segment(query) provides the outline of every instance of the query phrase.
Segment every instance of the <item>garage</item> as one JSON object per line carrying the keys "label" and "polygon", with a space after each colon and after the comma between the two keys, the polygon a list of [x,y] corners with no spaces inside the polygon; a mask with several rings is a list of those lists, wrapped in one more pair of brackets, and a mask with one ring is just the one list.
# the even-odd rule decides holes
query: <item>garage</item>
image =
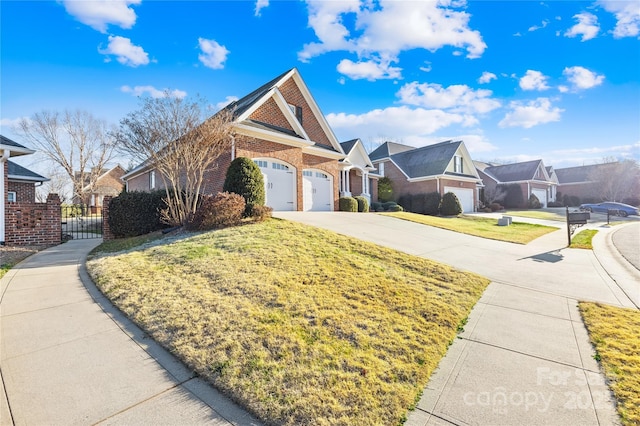
{"label": "garage", "polygon": [[547,205],[547,193],[545,189],[543,189],[531,188],[531,193],[537,197],[542,207],[546,207]]}
{"label": "garage", "polygon": [[333,188],[331,176],[324,172],[319,170],[309,169],[305,169],[303,172],[303,211],[333,211]]}
{"label": "garage", "polygon": [[264,159],[254,159],[254,162],[259,166],[264,178],[266,200],[265,204],[277,211],[291,211],[296,209],[295,202],[296,187],[295,182],[295,168],[283,162],[273,159],[268,158]]}
{"label": "garage", "polygon": [[451,192],[455,194],[460,202],[462,207],[463,213],[469,213],[474,211],[474,193],[473,189],[453,187],[444,186],[444,193]]}

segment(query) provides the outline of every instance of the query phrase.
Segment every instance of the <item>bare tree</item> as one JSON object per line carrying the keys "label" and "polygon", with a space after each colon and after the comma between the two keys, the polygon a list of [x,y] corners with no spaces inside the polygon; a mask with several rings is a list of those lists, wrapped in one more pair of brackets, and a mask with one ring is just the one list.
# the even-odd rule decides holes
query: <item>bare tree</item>
{"label": "bare tree", "polygon": [[86,196],[82,189],[88,187],[90,192],[94,191],[97,178],[104,172],[106,164],[112,159],[114,146],[110,126],[103,120],[97,119],[87,111],[77,110],[72,112],[66,111],[62,114],[56,111],[43,111],[35,114],[29,119],[22,119],[18,125],[18,130],[30,143],[61,168],[70,179],[73,189],[73,196],[84,201]]}
{"label": "bare tree", "polygon": [[38,202],[46,202],[48,194],[53,193],[58,194],[62,204],[67,204],[70,200],[69,194],[71,189],[71,184],[66,173],[58,167],[56,168],[52,168],[46,175],[49,179],[49,181],[45,182],[40,186],[36,188],[36,198]]}
{"label": "bare tree", "polygon": [[183,224],[188,217],[197,210],[205,179],[205,173],[216,169],[219,156],[230,148],[232,131],[232,112],[224,109],[208,119],[203,120],[203,113],[207,110],[205,101],[201,98],[190,100],[173,97],[167,90],[164,96],[159,98],[140,98],[140,109],[127,115],[120,123],[120,129],[117,134],[117,145],[120,152],[134,157],[147,164],[149,169],[158,171],[162,179],[166,193],[167,208],[163,213],[163,218],[167,223],[176,225]]}
{"label": "bare tree", "polygon": [[621,201],[628,197],[637,196],[640,186],[640,165],[635,161],[630,159],[619,162],[611,158],[604,158],[598,167],[596,167],[589,177],[591,181],[597,182],[598,192],[599,196],[605,201]]}

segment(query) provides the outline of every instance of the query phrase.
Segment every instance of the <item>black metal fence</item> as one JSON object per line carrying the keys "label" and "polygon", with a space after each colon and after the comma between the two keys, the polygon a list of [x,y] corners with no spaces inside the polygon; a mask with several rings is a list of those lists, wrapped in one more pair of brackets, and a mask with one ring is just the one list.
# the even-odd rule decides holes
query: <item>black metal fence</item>
{"label": "black metal fence", "polygon": [[82,204],[64,204],[61,206],[62,236],[62,240],[65,241],[72,239],[79,239],[102,238],[102,229],[103,221],[101,208]]}

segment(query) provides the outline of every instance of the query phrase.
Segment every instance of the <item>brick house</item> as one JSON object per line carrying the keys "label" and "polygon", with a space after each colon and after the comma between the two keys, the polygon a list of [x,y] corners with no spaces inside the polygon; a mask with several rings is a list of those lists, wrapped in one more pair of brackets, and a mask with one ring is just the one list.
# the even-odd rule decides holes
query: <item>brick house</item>
{"label": "brick house", "polygon": [[[208,174],[204,193],[213,194],[222,191],[226,170],[233,159],[240,156],[251,158],[260,168],[265,179],[266,204],[276,210],[337,210],[340,190],[340,171],[344,166],[338,161],[345,158],[345,154],[298,71],[294,68],[284,73],[240,99],[224,108],[233,111],[234,134],[230,150],[220,157],[216,168]],[[125,182],[128,191],[140,190],[145,191],[161,188],[161,180],[151,165],[143,163],[122,177]]]}
{"label": "brick house", "polygon": [[[103,206],[103,200],[105,196],[116,196],[121,192],[124,185],[122,178],[126,173],[125,169],[118,164],[100,175],[97,179],[93,189],[88,183],[82,189],[82,200],[75,194],[73,200],[74,205],[82,203],[90,206],[93,213],[100,212]],[[85,180],[88,181],[88,176]]]}
{"label": "brick house", "polygon": [[388,177],[392,183],[393,193],[396,200],[401,196],[424,193],[437,192],[443,195],[448,192],[453,192],[459,200],[464,212],[472,212],[478,209],[478,188],[481,182],[469,153],[463,141],[446,141],[439,143],[418,148],[392,142],[385,142],[368,155],[377,170],[377,175]]}
{"label": "brick house", "polygon": [[[542,207],[547,207],[548,203],[556,200],[557,186],[557,177],[548,173],[554,169],[545,167],[543,160],[533,160],[525,162],[498,165],[476,161],[475,165],[484,185],[485,194],[495,194],[496,188],[500,185],[516,184],[520,186],[523,196],[523,208],[527,207],[527,203],[531,195],[535,195],[538,199]],[[494,201],[492,200],[485,200],[488,202]]]}
{"label": "brick house", "polygon": [[[340,161],[342,168],[340,174],[340,196],[364,196],[370,203],[377,200],[377,181],[379,177],[375,172],[376,170],[371,161],[361,140],[359,139],[353,139],[353,140],[342,142],[341,145],[346,155],[344,159]],[[375,194],[374,199],[372,199],[372,194]]]}

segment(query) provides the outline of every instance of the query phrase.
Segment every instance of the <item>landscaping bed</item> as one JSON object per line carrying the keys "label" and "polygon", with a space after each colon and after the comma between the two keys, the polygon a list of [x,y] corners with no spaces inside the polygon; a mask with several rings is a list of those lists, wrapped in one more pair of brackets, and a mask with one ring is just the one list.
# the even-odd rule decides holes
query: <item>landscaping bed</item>
{"label": "landscaping bed", "polygon": [[301,424],[399,424],[417,401],[424,386],[489,281],[477,275],[462,272],[434,262],[308,226],[273,219],[265,222],[200,234],[184,234],[151,242],[126,252],[97,254],[88,262],[88,269],[101,290],[128,316],[193,369],[268,424]]}

